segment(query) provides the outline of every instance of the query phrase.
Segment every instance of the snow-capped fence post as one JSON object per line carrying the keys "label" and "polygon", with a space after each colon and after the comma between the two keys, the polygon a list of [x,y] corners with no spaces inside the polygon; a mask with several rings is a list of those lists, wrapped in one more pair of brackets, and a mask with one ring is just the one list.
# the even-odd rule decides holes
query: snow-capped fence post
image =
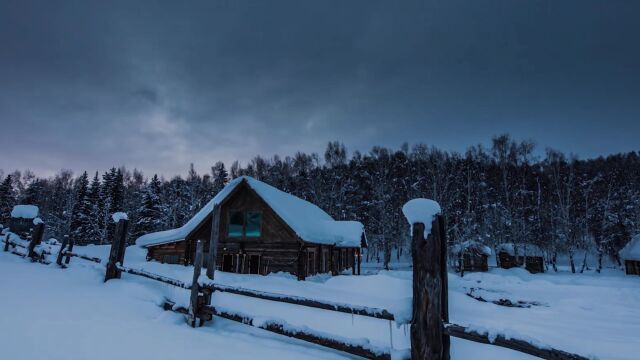
{"label": "snow-capped fence post", "polygon": [[38,254],[35,253],[36,246],[40,244],[44,235],[44,222],[38,222],[33,230],[32,236],[28,248],[28,257],[32,259],[33,261],[37,261]]}
{"label": "snow-capped fence post", "polygon": [[190,305],[189,321],[191,326],[195,328],[196,322],[196,318],[200,312],[198,299],[200,292],[199,285],[198,281],[200,276],[203,263],[203,246],[202,242],[198,239],[196,247],[196,252],[194,264],[194,270],[191,288]]}
{"label": "snow-capped fence post", "polygon": [[108,262],[106,267],[105,282],[112,279],[121,277],[121,272],[118,268],[118,262],[121,266],[123,264],[125,249],[128,224],[128,219],[125,213],[116,213],[111,216],[113,220],[116,224]]}
{"label": "snow-capped fence post", "polygon": [[220,214],[221,212],[220,205],[216,205],[212,213],[212,227],[209,244],[209,248],[206,274],[209,279],[213,280],[216,267],[217,253],[217,249],[219,240]]}
{"label": "snow-capped fence post", "polygon": [[449,338],[444,332],[444,322],[447,314],[446,269],[446,245],[444,241],[444,220],[441,215],[440,207],[435,201],[424,199],[413,199],[403,206],[403,213],[411,225],[412,237],[411,251],[413,262],[413,309],[410,334],[411,340],[411,360],[449,360]]}

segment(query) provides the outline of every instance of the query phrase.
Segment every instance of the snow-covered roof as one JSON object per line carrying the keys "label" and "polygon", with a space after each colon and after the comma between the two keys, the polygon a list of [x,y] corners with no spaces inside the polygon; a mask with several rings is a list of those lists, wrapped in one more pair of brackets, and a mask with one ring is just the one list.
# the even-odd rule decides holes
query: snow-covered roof
{"label": "snow-covered roof", "polygon": [[212,212],[215,206],[223,202],[240,183],[244,182],[260,196],[292,229],[300,238],[307,242],[319,244],[335,245],[341,247],[360,247],[364,228],[361,222],[353,221],[337,221],[324,211],[315,205],[248,176],[242,176],[231,181],[191,219],[180,228],[143,235],[136,240],[136,244],[143,247],[183,240],[203,222]]}
{"label": "snow-covered roof", "polygon": [[454,245],[452,248],[452,253],[458,254],[462,251],[470,251],[488,256],[492,254],[491,248],[477,241],[472,240],[468,240],[458,244]]}
{"label": "snow-covered roof", "polygon": [[126,213],[122,212],[117,212],[112,214],[112,220],[116,223],[120,221],[121,220],[128,220],[128,217]]}
{"label": "snow-covered roof", "polygon": [[539,256],[544,257],[544,252],[537,246],[532,244],[526,243],[521,244],[507,243],[502,243],[497,248],[497,253],[505,252],[511,256],[515,256],[517,251],[518,256]]}
{"label": "snow-covered roof", "polygon": [[619,255],[623,260],[627,260],[640,261],[640,234],[637,234],[628,242],[624,248],[619,251]]}
{"label": "snow-covered roof", "polygon": [[34,219],[38,217],[39,209],[36,205],[17,205],[13,207],[11,213],[11,217],[14,218]]}

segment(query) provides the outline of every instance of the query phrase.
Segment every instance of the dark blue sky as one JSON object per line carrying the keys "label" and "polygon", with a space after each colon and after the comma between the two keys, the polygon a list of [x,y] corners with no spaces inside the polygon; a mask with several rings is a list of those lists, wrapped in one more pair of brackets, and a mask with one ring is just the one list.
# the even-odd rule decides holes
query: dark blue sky
{"label": "dark blue sky", "polygon": [[191,161],[203,172],[216,161],[248,160],[255,155],[289,155],[298,150],[322,152],[328,140],[342,140],[350,150],[368,151],[373,144],[397,147],[403,142],[420,142],[462,152],[471,144],[488,143],[493,135],[508,132],[516,138],[534,139],[542,151],[547,146],[586,157],[640,149],[640,1],[518,1],[207,1],[203,2],[149,1],[0,1],[0,154],[0,167],[6,171],[18,168],[48,174],[62,168],[95,170],[120,165],[168,175],[185,172]]}

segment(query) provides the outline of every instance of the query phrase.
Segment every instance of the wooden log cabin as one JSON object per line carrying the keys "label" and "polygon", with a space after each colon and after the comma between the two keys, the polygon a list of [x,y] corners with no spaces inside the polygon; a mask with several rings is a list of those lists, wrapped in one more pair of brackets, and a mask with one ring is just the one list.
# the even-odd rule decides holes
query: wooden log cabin
{"label": "wooden log cabin", "polygon": [[505,269],[524,266],[530,273],[542,273],[545,271],[544,266],[544,253],[538,246],[531,244],[521,244],[505,243],[498,246],[497,253],[498,266]]}
{"label": "wooden log cabin", "polygon": [[352,274],[360,274],[361,248],[367,246],[363,225],[356,221],[337,221],[317,206],[250,177],[244,176],[233,180],[202,209],[181,228],[143,235],[135,241],[137,245],[147,249],[147,259],[172,264],[193,264],[197,240],[203,241],[205,254],[209,252],[209,241],[212,235],[213,211],[217,206],[220,210],[216,267],[218,271],[264,275],[273,272],[287,272],[295,275],[301,280],[308,276],[323,273],[337,274],[350,269]]}
{"label": "wooden log cabin", "polygon": [[457,271],[461,273],[478,271],[483,272],[488,271],[488,258],[492,253],[489,247],[479,242],[468,240],[470,241],[465,241],[452,247],[451,252],[455,262],[457,265]]}
{"label": "wooden log cabin", "polygon": [[624,261],[625,271],[626,275],[640,275],[640,233],[630,240],[624,248],[619,252],[620,258]]}

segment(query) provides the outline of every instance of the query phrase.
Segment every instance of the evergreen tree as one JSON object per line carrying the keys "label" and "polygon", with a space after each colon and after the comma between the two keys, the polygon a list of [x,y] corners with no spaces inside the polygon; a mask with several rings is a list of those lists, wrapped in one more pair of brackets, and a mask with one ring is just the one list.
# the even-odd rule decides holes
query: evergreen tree
{"label": "evergreen tree", "polygon": [[149,184],[144,189],[142,194],[141,205],[137,211],[138,215],[138,219],[135,225],[136,232],[133,236],[136,240],[139,236],[160,230],[162,226],[162,216],[163,212],[161,207],[160,198],[160,182],[157,175],[154,175]]}
{"label": "evergreen tree", "polygon": [[71,237],[79,244],[88,244],[86,230],[87,232],[86,224],[91,220],[89,217],[89,209],[87,208],[88,178],[86,170],[77,180],[74,187],[75,195],[75,201],[72,208],[70,228],[69,227]]}
{"label": "evergreen tree", "polygon": [[13,184],[12,175],[7,175],[3,181],[0,185],[0,224],[4,225],[5,227],[8,226],[8,222],[10,215],[12,209],[15,204],[15,197],[13,188]]}

